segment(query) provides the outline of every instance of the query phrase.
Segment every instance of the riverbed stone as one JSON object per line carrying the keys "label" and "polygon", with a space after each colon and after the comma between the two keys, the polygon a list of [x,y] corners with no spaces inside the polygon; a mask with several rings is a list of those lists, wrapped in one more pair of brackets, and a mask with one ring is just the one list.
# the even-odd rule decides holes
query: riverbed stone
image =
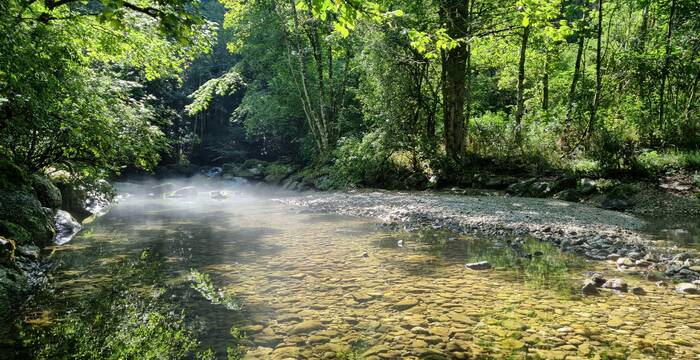
{"label": "riverbed stone", "polygon": [[419,304],[419,301],[415,298],[411,297],[407,297],[402,300],[398,302],[393,304],[392,307],[397,310],[406,310],[411,308]]}
{"label": "riverbed stone", "polygon": [[279,347],[274,350],[271,354],[271,358],[275,360],[298,359],[302,350],[298,347],[294,346],[282,346],[284,347]]}
{"label": "riverbed stone", "polygon": [[635,263],[631,258],[627,257],[621,257],[616,260],[616,265],[619,267],[631,267],[635,266]]}
{"label": "riverbed stone", "polygon": [[585,281],[581,291],[583,295],[597,295],[598,291],[596,283],[592,280],[591,281],[590,279]]}
{"label": "riverbed stone", "polygon": [[697,285],[690,283],[679,283],[681,284],[677,284],[675,288],[676,292],[684,294],[700,294],[700,289]]}
{"label": "riverbed stone", "polygon": [[637,286],[631,288],[630,292],[635,295],[646,295],[646,292],[644,288]]}
{"label": "riverbed stone", "polygon": [[628,290],[628,286],[626,282],[622,279],[617,278],[613,278],[605,282],[601,287],[606,288],[614,290],[623,292],[627,292]]}
{"label": "riverbed stone", "polygon": [[295,325],[290,331],[290,334],[301,334],[324,329],[325,327],[320,321],[314,320],[307,320]]}
{"label": "riverbed stone", "polygon": [[385,353],[391,350],[392,349],[388,346],[384,344],[377,344],[364,351],[362,355],[364,357]]}
{"label": "riverbed stone", "polygon": [[486,270],[492,268],[491,264],[487,261],[481,261],[477,262],[469,263],[465,264],[465,268],[473,270]]}

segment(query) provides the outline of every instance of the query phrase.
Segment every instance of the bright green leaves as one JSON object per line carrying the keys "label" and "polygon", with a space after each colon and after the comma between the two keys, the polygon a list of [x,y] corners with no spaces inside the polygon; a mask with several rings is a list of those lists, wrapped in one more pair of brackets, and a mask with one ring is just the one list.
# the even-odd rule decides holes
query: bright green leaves
{"label": "bright green leaves", "polygon": [[431,32],[433,33],[424,32],[413,29],[408,30],[408,36],[410,41],[410,45],[420,53],[427,59],[433,59],[437,58],[441,50],[449,50],[454,48],[458,45],[458,41],[465,41],[464,39],[458,40],[452,39],[447,33],[446,29],[441,28]]}
{"label": "bright green leaves", "polygon": [[382,8],[378,2],[372,1],[342,0],[301,0],[296,2],[296,7],[298,11],[304,11],[309,12],[313,17],[324,21],[328,19],[332,20],[334,30],[343,37],[349,36],[351,30],[355,28],[357,22],[361,20],[367,20],[377,22],[382,22],[395,17],[400,17],[404,15],[403,10],[398,10],[388,11]]}
{"label": "bright green leaves", "polygon": [[561,42],[573,33],[571,28],[566,20],[555,20],[562,17],[561,10],[561,0],[517,0],[516,5],[520,19],[521,25],[525,27],[531,26],[542,30],[546,37],[555,42]]}
{"label": "bright green leaves", "polygon": [[186,106],[186,110],[191,116],[207,109],[214,97],[215,96],[221,96],[232,95],[234,94],[245,86],[245,84],[241,76],[235,71],[231,70],[219,78],[215,78],[210,80],[205,83],[188,97],[194,100],[192,103]]}

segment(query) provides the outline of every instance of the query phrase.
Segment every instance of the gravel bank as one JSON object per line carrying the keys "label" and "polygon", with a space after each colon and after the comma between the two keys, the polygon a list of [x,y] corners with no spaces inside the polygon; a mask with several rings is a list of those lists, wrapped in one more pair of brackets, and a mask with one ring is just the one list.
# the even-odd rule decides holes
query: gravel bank
{"label": "gravel bank", "polygon": [[[503,237],[529,235],[539,240],[556,243],[565,250],[580,253],[594,259],[603,260],[616,255],[638,257],[639,254],[655,261],[654,270],[666,271],[675,254],[671,249],[656,249],[652,240],[638,231],[646,224],[641,219],[629,214],[601,209],[582,204],[546,199],[493,196],[472,197],[468,196],[422,192],[402,192],[357,190],[359,191],[315,193],[280,199],[285,203],[306,207],[315,211],[328,212],[379,219],[390,228],[411,231],[423,228],[446,229],[457,232]],[[698,259],[691,259],[687,267],[693,266]],[[683,277],[693,278],[694,274],[690,273]]]}

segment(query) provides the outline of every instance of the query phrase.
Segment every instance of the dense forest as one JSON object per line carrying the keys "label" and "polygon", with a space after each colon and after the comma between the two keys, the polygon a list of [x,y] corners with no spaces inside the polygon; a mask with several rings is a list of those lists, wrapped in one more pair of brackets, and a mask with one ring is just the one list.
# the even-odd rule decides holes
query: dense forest
{"label": "dense forest", "polygon": [[0,0],[0,359],[241,359],[247,351],[253,358],[424,359],[507,358],[695,358],[700,355],[700,55],[700,2],[693,0]]}
{"label": "dense forest", "polygon": [[3,156],[31,173],[64,170],[85,180],[107,177],[131,169],[151,169],[158,164],[218,165],[252,159],[281,162],[309,169],[308,174],[332,174],[329,186],[426,187],[430,180],[444,184],[459,183],[466,174],[480,168],[509,171],[571,171],[585,173],[653,175],[667,168],[698,168],[700,161],[700,112],[697,92],[700,75],[700,7],[694,0],[650,1],[386,1],[171,1],[9,1],[2,2],[2,55],[0,69],[0,146]]}

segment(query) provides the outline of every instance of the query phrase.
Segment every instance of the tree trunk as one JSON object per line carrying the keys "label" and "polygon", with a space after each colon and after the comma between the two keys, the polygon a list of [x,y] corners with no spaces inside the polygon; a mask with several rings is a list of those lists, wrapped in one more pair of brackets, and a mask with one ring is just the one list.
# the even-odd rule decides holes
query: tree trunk
{"label": "tree trunk", "polygon": [[460,159],[464,150],[464,113],[465,81],[467,54],[467,44],[466,42],[469,10],[468,4],[458,0],[442,0],[440,4],[440,15],[442,22],[447,25],[447,32],[454,39],[459,39],[458,44],[454,48],[442,51],[442,78],[443,112],[445,147],[447,156],[456,160]]}
{"label": "tree trunk", "polygon": [[550,56],[549,51],[546,51],[545,58],[543,73],[542,84],[543,88],[542,101],[542,110],[546,112],[549,107],[549,76],[548,78]]}
{"label": "tree trunk", "polygon": [[576,90],[577,84],[580,76],[580,72],[585,40],[585,35],[580,32],[579,37],[577,53],[574,70],[568,96],[568,100],[566,113],[565,124],[565,135],[568,135],[571,125],[574,109],[575,111],[576,100],[575,102]]}
{"label": "tree trunk", "polygon": [[522,120],[524,113],[524,91],[525,69],[526,52],[530,29],[529,25],[523,29],[518,68],[517,91],[517,101],[515,119],[515,139],[518,146],[521,142],[521,136]]}
{"label": "tree trunk", "polygon": [[586,137],[590,137],[595,128],[596,114],[600,101],[602,86],[602,75],[601,71],[602,53],[601,55],[602,43],[603,17],[603,0],[598,0],[597,9],[598,7],[598,21],[596,38],[597,36],[596,55],[596,84],[594,97],[590,115]]}
{"label": "tree trunk", "polygon": [[671,51],[671,43],[673,27],[673,21],[675,10],[676,4],[676,0],[672,0],[666,38],[665,54],[664,65],[662,69],[661,83],[659,91],[659,125],[664,129],[664,113],[665,109],[664,98],[665,88],[666,82],[668,75],[670,63]]}
{"label": "tree trunk", "polygon": [[[300,79],[298,87],[300,98],[301,99],[307,123],[313,136],[320,154],[324,152],[325,148],[323,140],[324,136],[318,119],[312,106],[307,83],[305,52],[301,43],[299,34],[301,30],[297,13],[295,0],[290,0],[291,9],[292,9],[295,37],[296,56],[298,60],[299,68],[299,75]],[[291,56],[291,51],[288,50],[288,56]]]}
{"label": "tree trunk", "polygon": [[464,133],[463,139],[465,139],[465,147],[469,145],[469,124],[471,113],[471,54],[471,45],[469,44],[467,45],[466,74],[466,83],[465,90],[466,94],[465,98]]}

